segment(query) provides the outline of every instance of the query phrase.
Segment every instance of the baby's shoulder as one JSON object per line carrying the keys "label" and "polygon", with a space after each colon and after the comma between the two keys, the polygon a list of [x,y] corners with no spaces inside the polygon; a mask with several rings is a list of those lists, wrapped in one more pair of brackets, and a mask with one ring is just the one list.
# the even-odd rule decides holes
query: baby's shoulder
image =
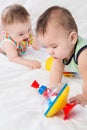
{"label": "baby's shoulder", "polygon": [[74,58],[77,65],[78,63],[78,57],[82,56],[79,54],[83,54],[82,53],[86,48],[87,50],[87,39],[83,38],[79,36],[76,44],[75,50],[74,53],[75,51]]}
{"label": "baby's shoulder", "polygon": [[76,44],[75,53],[79,53],[77,52],[84,50],[86,47],[87,49],[87,39],[83,38],[79,36]]}

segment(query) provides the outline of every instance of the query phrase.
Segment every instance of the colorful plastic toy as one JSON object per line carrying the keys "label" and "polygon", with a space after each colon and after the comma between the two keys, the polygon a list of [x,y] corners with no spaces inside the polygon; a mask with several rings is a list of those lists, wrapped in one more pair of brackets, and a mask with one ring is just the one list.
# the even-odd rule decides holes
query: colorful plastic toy
{"label": "colorful plastic toy", "polygon": [[47,117],[51,117],[55,115],[58,111],[63,110],[64,112],[64,119],[65,119],[67,118],[69,114],[72,109],[76,104],[75,102],[70,104],[67,103],[67,99],[69,92],[69,88],[68,84],[64,84],[60,90],[58,90],[58,87],[53,90],[48,88],[45,86],[44,85],[40,86],[38,82],[36,80],[30,85],[33,87],[37,89],[38,89],[39,94],[43,95],[45,98],[46,99],[43,105],[44,111],[44,115]]}
{"label": "colorful plastic toy", "polygon": [[51,68],[53,61],[53,57],[49,57],[46,61],[46,62],[45,66],[46,70],[50,71],[51,69]]}
{"label": "colorful plastic toy", "polygon": [[[22,47],[25,48],[29,46],[31,43],[32,45],[33,40],[32,39],[32,33],[31,35],[30,33],[29,38],[28,40],[23,40],[22,42],[22,46],[19,45],[18,49],[16,49],[20,52],[25,53],[27,51],[23,51],[22,48]],[[6,39],[10,39],[11,40],[17,45],[17,42],[13,40],[14,39],[10,36],[9,35],[8,33],[4,34],[6,35]]]}
{"label": "colorful plastic toy", "polygon": [[[53,61],[53,57],[49,57],[46,61],[45,66],[46,70],[49,71],[51,70],[51,68]],[[63,72],[63,75],[67,77],[73,77],[78,74],[75,72]]]}
{"label": "colorful plastic toy", "polygon": [[29,37],[28,41],[24,40],[22,42],[23,46],[25,46],[25,47],[30,45],[31,43],[32,45],[32,34],[30,34]]}
{"label": "colorful plastic toy", "polygon": [[73,77],[77,75],[77,73],[75,72],[63,72],[63,75],[67,77]]}

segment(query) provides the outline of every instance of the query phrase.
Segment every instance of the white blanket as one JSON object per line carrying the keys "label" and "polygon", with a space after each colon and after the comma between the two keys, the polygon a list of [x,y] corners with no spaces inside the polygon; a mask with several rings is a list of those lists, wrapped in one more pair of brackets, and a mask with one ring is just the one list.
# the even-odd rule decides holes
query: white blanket
{"label": "white blanket", "polygon": [[[10,62],[9,61],[7,57],[0,54],[0,130],[65,130],[63,129],[70,130],[87,130],[87,106],[83,107],[79,105],[77,105],[74,107],[67,120],[63,120],[63,113],[59,112],[58,115],[48,118],[44,116],[42,108],[43,98],[38,94],[37,90],[31,87],[32,81],[37,80],[40,84],[41,85],[48,85],[48,80],[49,74],[45,69],[45,63],[48,56],[49,56],[43,48],[38,52],[33,50],[30,48],[26,55],[23,57],[31,59],[30,58],[39,60],[42,64],[42,68],[40,69],[35,70],[31,70],[25,66]],[[33,28],[35,28],[35,24],[38,17],[44,10],[50,6],[58,4],[67,8],[71,11],[75,18],[78,25],[80,35],[87,38],[87,14],[86,16],[87,8],[87,0],[82,1],[82,0],[53,0],[49,1],[45,0],[34,0],[36,1],[28,0],[10,0],[12,1],[6,0],[0,0],[0,6],[1,4],[0,10],[0,14],[4,7],[13,3],[19,3],[23,5],[28,9],[31,14],[31,16]],[[74,78],[65,78],[64,76],[63,81],[68,83],[70,87],[70,90],[69,97],[73,96],[78,93],[82,93],[82,82],[81,78],[78,77]]]}
{"label": "white blanket", "polygon": [[[6,57],[1,54],[0,55],[0,130],[29,130],[27,129],[34,130],[54,130],[52,129],[58,130],[56,129],[62,130],[66,129],[67,130],[71,129],[72,130],[79,130],[77,129],[83,130],[87,130],[87,105],[86,107],[82,107],[79,105],[75,106],[71,113],[70,114],[68,119],[67,120],[63,120],[63,113],[59,112],[57,116],[52,117],[48,118],[44,116],[43,110],[42,108],[43,98],[38,94],[37,90],[31,87],[32,81],[37,80],[40,84],[41,85],[47,85],[48,81],[48,73],[46,69],[45,71],[45,63],[48,56],[49,56],[43,48],[38,52],[33,50],[30,48],[26,55],[23,57],[27,58],[38,59],[42,64],[42,68],[40,69],[35,70],[31,70],[24,66],[14,63],[8,61],[7,57]],[[69,96],[73,96],[77,93],[81,92],[81,88],[82,80],[78,78],[63,78],[63,81],[67,81],[70,87],[70,92]]]}

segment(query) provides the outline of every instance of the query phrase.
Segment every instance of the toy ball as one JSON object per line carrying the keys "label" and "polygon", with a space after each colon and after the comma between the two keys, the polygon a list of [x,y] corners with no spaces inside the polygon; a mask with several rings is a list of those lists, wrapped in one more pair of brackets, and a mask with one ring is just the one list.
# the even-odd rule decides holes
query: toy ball
{"label": "toy ball", "polygon": [[46,61],[46,62],[45,66],[46,70],[50,71],[51,69],[51,68],[53,61],[53,57],[49,57]]}

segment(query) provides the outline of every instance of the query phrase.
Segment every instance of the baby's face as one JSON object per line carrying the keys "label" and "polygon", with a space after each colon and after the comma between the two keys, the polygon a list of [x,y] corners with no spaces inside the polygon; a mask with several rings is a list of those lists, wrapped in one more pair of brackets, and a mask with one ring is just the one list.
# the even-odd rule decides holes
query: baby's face
{"label": "baby's face", "polygon": [[51,25],[53,24],[49,24],[47,28],[47,30],[44,36],[40,34],[38,34],[38,37],[40,41],[41,42],[46,46],[48,53],[56,59],[62,59],[60,60],[67,58],[69,58],[71,55],[75,45],[76,41],[75,40],[74,45],[72,41],[73,39],[71,36],[71,35],[72,34],[67,31],[62,27],[56,28],[53,26]]}
{"label": "baby's face", "polygon": [[20,44],[24,39],[25,41],[28,40],[29,36],[30,33],[31,35],[31,27],[30,18],[29,20],[25,21],[27,22],[21,23],[20,22],[12,24],[7,26],[5,30],[6,30],[6,31],[14,40],[15,41]]}

